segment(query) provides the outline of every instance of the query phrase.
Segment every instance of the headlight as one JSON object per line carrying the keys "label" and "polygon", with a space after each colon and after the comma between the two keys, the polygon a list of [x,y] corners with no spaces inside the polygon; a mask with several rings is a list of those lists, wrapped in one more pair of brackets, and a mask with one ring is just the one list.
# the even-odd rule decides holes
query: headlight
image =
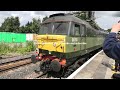
{"label": "headlight", "polygon": [[56,43],[53,43],[53,46],[56,47]]}
{"label": "headlight", "polygon": [[42,46],[43,45],[46,43],[42,42]]}

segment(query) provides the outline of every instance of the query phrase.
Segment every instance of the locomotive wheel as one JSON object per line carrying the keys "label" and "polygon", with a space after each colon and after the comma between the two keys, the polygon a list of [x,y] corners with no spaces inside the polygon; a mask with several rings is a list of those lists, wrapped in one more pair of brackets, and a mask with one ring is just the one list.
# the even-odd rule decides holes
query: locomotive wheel
{"label": "locomotive wheel", "polygon": [[61,68],[61,66],[59,62],[55,60],[50,62],[52,63],[50,64],[52,69],[52,71],[57,72],[59,72]]}
{"label": "locomotive wheel", "polygon": [[35,64],[37,62],[36,57],[37,56],[33,55],[31,57],[32,64],[33,62]]}
{"label": "locomotive wheel", "polygon": [[0,57],[1,60],[3,58],[1,57]]}

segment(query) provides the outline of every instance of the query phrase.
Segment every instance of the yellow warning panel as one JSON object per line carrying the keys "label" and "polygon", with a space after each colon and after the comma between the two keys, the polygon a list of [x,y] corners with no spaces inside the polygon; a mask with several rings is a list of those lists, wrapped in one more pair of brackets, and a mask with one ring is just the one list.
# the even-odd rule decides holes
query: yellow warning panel
{"label": "yellow warning panel", "polygon": [[61,52],[65,53],[66,51],[66,47],[65,40],[66,36],[64,35],[38,35],[36,39],[37,39],[37,44],[38,48],[45,50],[52,51]]}

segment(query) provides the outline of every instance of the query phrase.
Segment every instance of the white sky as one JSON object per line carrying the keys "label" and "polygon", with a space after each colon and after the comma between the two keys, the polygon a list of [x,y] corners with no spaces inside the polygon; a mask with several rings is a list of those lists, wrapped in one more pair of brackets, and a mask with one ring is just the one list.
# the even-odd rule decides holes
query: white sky
{"label": "white sky", "polygon": [[[5,18],[12,16],[19,16],[20,21],[21,25],[25,25],[28,21],[31,21],[33,17],[36,18],[40,18],[42,20],[43,17],[50,15],[54,13],[64,12],[66,11],[0,11],[0,25],[2,24]],[[95,15],[97,19],[96,20],[96,21],[100,27],[104,29],[108,29],[112,27],[113,24],[117,23],[120,19],[120,11],[95,11]]]}

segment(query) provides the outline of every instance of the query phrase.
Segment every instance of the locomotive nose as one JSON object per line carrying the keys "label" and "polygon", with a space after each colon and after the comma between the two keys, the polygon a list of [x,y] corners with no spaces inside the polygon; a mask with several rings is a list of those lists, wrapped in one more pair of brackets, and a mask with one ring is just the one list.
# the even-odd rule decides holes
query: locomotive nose
{"label": "locomotive nose", "polygon": [[[62,35],[40,35],[37,37],[38,47],[40,49],[51,51],[60,52],[65,52],[65,40],[66,36]],[[62,48],[61,49],[61,47],[62,47]]]}

